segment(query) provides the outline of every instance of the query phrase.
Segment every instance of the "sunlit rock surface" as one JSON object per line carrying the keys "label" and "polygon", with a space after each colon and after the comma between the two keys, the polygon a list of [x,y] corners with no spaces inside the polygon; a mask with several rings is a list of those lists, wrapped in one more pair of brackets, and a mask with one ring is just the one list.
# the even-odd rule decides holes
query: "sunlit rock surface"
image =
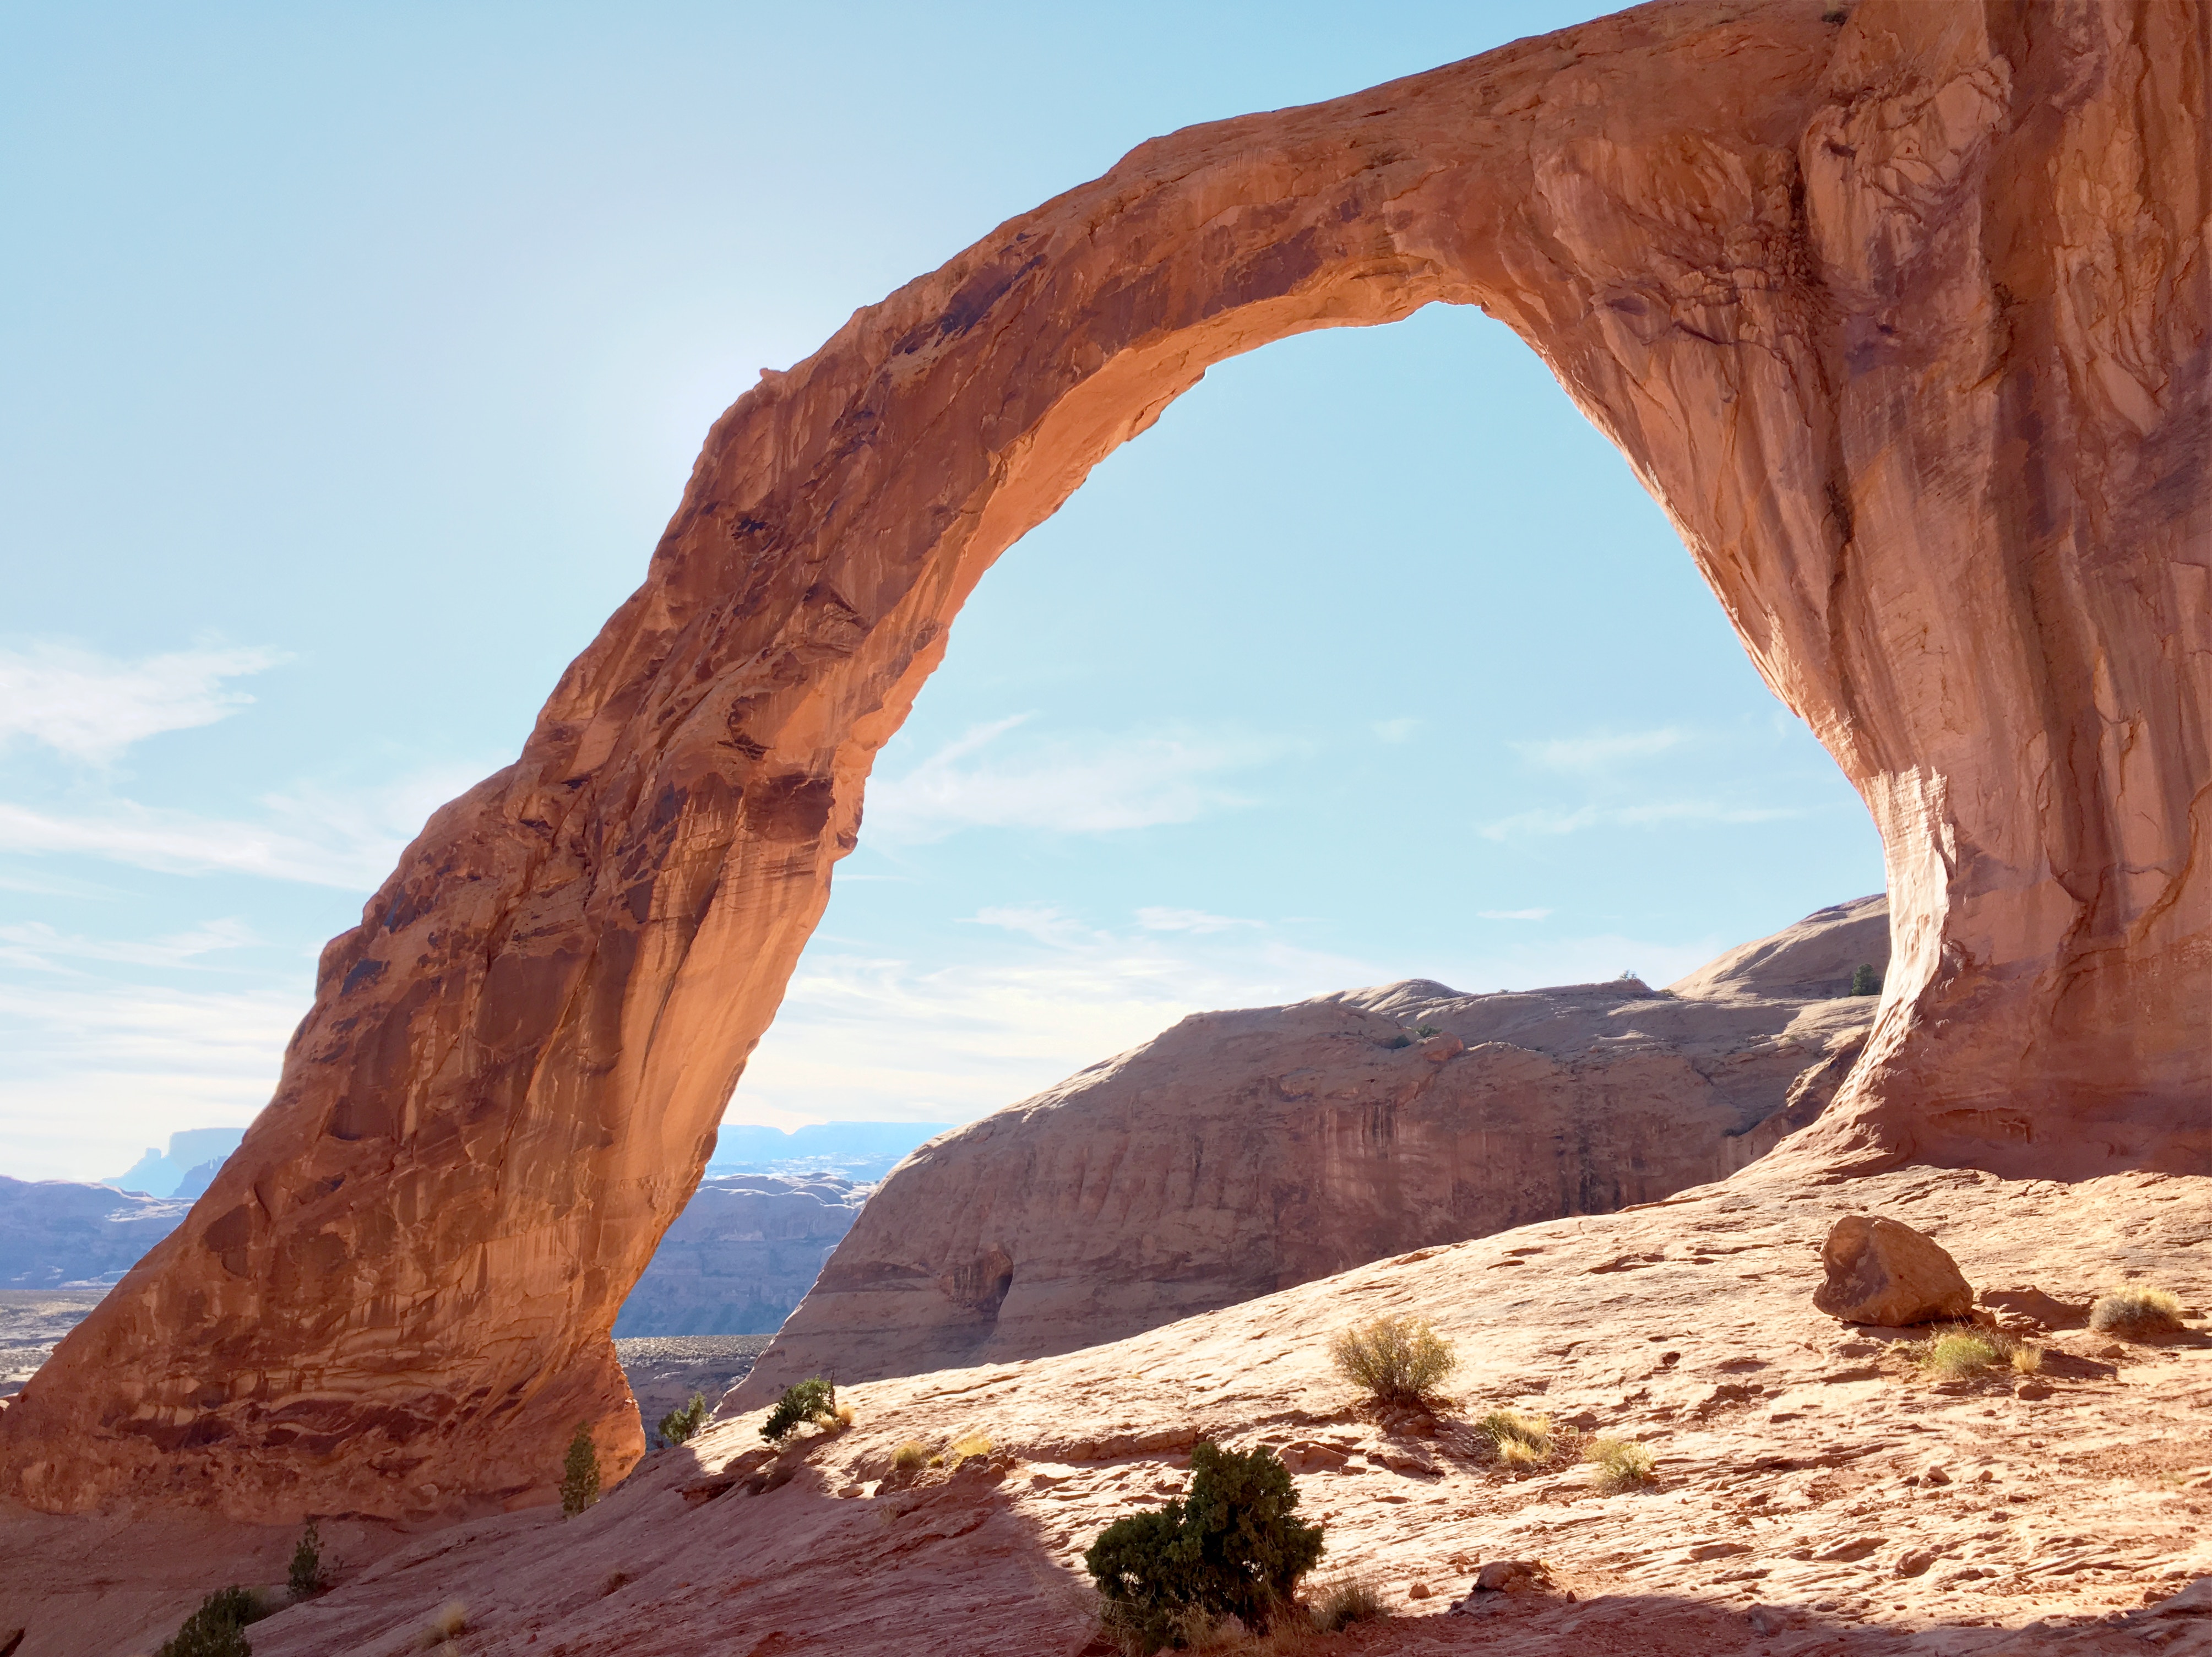
{"label": "sunlit rock surface", "polygon": [[1400,1253],[1567,1215],[1605,1212],[1726,1177],[1819,1114],[1835,1089],[1833,1057],[1856,1052],[1876,1003],[1847,994],[1855,967],[1887,962],[1887,906],[1876,896],[1820,912],[1772,938],[1741,947],[1663,993],[1632,980],[1474,997],[1421,980],[1279,1007],[1194,1015],[1141,1047],[924,1146],[888,1176],[798,1310],[725,1407],[748,1409],[810,1375],[863,1380],[1070,1351]]}

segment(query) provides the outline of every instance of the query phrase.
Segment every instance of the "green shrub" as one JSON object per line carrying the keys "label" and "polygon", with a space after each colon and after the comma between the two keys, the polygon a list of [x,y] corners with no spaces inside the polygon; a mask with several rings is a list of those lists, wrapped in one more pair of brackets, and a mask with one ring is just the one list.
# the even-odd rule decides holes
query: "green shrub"
{"label": "green shrub", "polygon": [[598,1500],[600,1486],[600,1471],[588,1425],[580,1423],[567,1453],[560,1492],[564,1517],[578,1516]]}
{"label": "green shrub", "polygon": [[1415,1040],[1425,1041],[1442,1034],[1440,1027],[1427,1023],[1423,1023],[1415,1027],[1412,1033]]}
{"label": "green shrub", "polygon": [[289,1563],[288,1585],[294,1599],[305,1599],[319,1592],[323,1585],[319,1532],[315,1524],[310,1520],[301,1538]]}
{"label": "green shrub", "polygon": [[1618,1491],[1650,1483],[1654,1478],[1655,1461],[1650,1450],[1634,1442],[1602,1436],[1589,1443],[1584,1452],[1584,1460],[1600,1469],[1600,1485],[1609,1490]]}
{"label": "green shrub", "polygon": [[1881,993],[1882,987],[1882,977],[1871,964],[1862,963],[1854,969],[1849,993],[1854,997],[1875,996]]}
{"label": "green shrub", "polygon": [[267,1614],[265,1607],[252,1591],[234,1585],[210,1594],[183,1623],[176,1634],[160,1648],[158,1657],[250,1657],[251,1648],[241,1630]]}
{"label": "green shrub", "polygon": [[1324,1586],[1313,1598],[1310,1613],[1313,1624],[1320,1632],[1334,1634],[1358,1622],[1379,1619],[1386,1613],[1381,1593],[1365,1577],[1346,1576]]}
{"label": "green shrub", "polygon": [[1298,1581],[1319,1561],[1323,1530],[1291,1517],[1299,1498],[1289,1473],[1273,1452],[1263,1447],[1239,1454],[1201,1440],[1193,1449],[1191,1481],[1184,1497],[1159,1509],[1129,1514],[1106,1527],[1084,1557],[1100,1595],[1102,1624],[1109,1636],[1141,1654],[1188,1642],[1194,1620],[1234,1615],[1253,1631],[1264,1634],[1292,1600]]}
{"label": "green shrub", "polygon": [[1344,1377],[1382,1403],[1419,1404],[1436,1395],[1437,1387],[1459,1363],[1452,1348],[1425,1320],[1406,1316],[1383,1316],[1340,1332],[1331,1344],[1331,1358]]}
{"label": "green shrub", "polygon": [[708,1407],[702,1394],[695,1391],[686,1405],[665,1415],[658,1423],[659,1435],[669,1444],[679,1446],[698,1433],[705,1421]]}
{"label": "green shrub", "polygon": [[2173,1294],[2150,1287],[2130,1287],[2112,1290],[2099,1298],[2092,1308],[2091,1327],[2098,1331],[2134,1336],[2177,1332],[2182,1326],[2182,1304]]}
{"label": "green shrub", "polygon": [[1476,1423],[1477,1429],[1491,1439],[1501,1460],[1511,1466],[1532,1469],[1550,1460],[1558,1448],[1548,1417],[1501,1408],[1487,1414]]}
{"label": "green shrub", "polygon": [[809,1378],[784,1390],[761,1429],[763,1437],[772,1443],[779,1443],[805,1422],[829,1422],[836,1419],[836,1409],[833,1382],[819,1378]]}

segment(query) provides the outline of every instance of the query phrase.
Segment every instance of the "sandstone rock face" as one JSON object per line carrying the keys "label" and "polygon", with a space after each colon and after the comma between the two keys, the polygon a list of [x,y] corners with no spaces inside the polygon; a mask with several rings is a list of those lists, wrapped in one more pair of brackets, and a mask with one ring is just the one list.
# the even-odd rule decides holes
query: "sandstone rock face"
{"label": "sandstone rock face", "polygon": [[1674,0],[1322,104],[1212,124],[1152,143],[867,310],[789,373],[770,373],[716,423],[642,586],[562,677],[518,761],[436,814],[354,929],[332,943],[273,1102],[190,1216],[66,1342],[0,1424],[5,1491],[51,1508],[169,1499],[286,1518],[307,1510],[427,1514],[545,1499],[573,1423],[592,1421],[614,1473],[642,1446],[606,1331],[711,1152],[715,1124],[859,830],[863,784],[991,561],[1217,361],[1304,329],[1389,322],[1432,301],[1481,305],[1525,337],[1665,506],[1768,683],[1814,728],[1869,805],[1886,845],[1897,953],[1867,1052],[1798,1155],[1862,1170],[1915,1158],[2045,1174],[2203,1162],[2212,875],[2205,835],[2208,579],[2205,45],[2194,10],[2167,0],[2077,0],[2057,10],[1862,0],[1832,22],[1819,0]]}
{"label": "sandstone rock face", "polygon": [[703,1180],[623,1306],[613,1329],[616,1337],[772,1334],[811,1286],[830,1252],[849,1229],[867,1191],[842,1180],[738,1175]]}
{"label": "sandstone rock face", "polygon": [[854,1381],[1071,1350],[1404,1253],[1568,1214],[1603,1212],[1722,1178],[1761,1155],[1817,1106],[1792,1087],[1863,1040],[1874,1000],[1844,996],[1854,964],[1887,961],[1887,907],[1875,896],[1823,911],[1772,938],[1734,951],[1664,994],[1631,980],[1472,998],[1425,980],[1334,995],[1293,1005],[1197,1015],[1136,1049],[922,1147],[892,1173],[726,1409],[749,1409],[812,1374]]}
{"label": "sandstone rock face", "polygon": [[1874,1326],[1904,1326],[1967,1316],[1974,1305],[1974,1293],[1949,1253],[1928,1236],[1905,1224],[1887,1217],[1850,1215],[1838,1221],[1822,1246],[1821,1259],[1826,1278],[1813,1295],[1814,1307],[1845,1322]]}

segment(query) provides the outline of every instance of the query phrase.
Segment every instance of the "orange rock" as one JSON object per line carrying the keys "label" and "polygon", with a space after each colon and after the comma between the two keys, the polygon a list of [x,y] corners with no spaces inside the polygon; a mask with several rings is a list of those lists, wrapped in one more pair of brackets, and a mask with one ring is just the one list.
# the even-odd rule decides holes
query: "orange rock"
{"label": "orange rock", "polygon": [[2205,478],[2203,41],[2191,9],[2146,0],[2083,0],[2063,12],[1864,0],[1833,23],[1807,0],[1675,0],[1505,48],[1336,101],[1206,124],[1150,143],[854,318],[816,355],[753,388],[717,422],[643,584],[561,679],[518,761],[437,813],[353,930],[331,944],[273,1102],[192,1213],[70,1336],[0,1423],[3,1492],[49,1508],[140,1498],[282,1518],[309,1511],[432,1514],[546,1500],[575,1423],[592,1423],[611,1478],[643,1443],[605,1332],[708,1157],[716,1124],[859,829],[863,784],[990,563],[1217,361],[1305,329],[1393,321],[1431,301],[1482,305],[1526,337],[1665,506],[1768,683],[1810,724],[1868,802],[1885,841],[1896,950],[1868,1051],[1828,1113],[1784,1155],[1858,1170],[1921,1159],[2073,1177],[2133,1164],[2197,1168],[2210,1150],[2203,1009],[2212,999],[2212,863],[2190,813],[2208,786],[2212,513]]}
{"label": "orange rock", "polygon": [[1826,1278],[1813,1296],[1815,1307],[1845,1322],[1875,1326],[1903,1326],[1968,1316],[1973,1306],[1974,1294],[1953,1258],[1936,1242],[1915,1229],[1887,1217],[1851,1215],[1837,1221],[1822,1247],[1821,1258]]}

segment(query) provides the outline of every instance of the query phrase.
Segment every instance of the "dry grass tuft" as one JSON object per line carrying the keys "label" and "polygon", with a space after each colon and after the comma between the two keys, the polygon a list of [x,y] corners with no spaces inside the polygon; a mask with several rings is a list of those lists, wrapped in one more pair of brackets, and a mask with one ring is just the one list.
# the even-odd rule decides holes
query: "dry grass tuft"
{"label": "dry grass tuft", "polygon": [[2092,1308],[2090,1326],[2096,1331],[2135,1338],[2179,1332],[2182,1327],[2182,1305],[2177,1296],[2165,1290],[2145,1286],[2128,1286],[2110,1290],[2098,1299]]}
{"label": "dry grass tuft", "polygon": [[460,1600],[450,1600],[439,1610],[421,1634],[418,1643],[422,1649],[430,1649],[455,1640],[466,1632],[468,1625],[465,1606]]}
{"label": "dry grass tuft", "polygon": [[1591,1442],[1584,1450],[1583,1460],[1599,1468],[1599,1484],[1606,1490],[1615,1492],[1650,1484],[1655,1477],[1655,1460],[1650,1450],[1635,1442],[1602,1436]]}
{"label": "dry grass tuft", "polygon": [[856,1412],[852,1404],[842,1402],[836,1406],[833,1414],[835,1430],[842,1431],[852,1428],[856,1419]]}
{"label": "dry grass tuft", "polygon": [[1452,1344],[1442,1338],[1425,1319],[1386,1315],[1343,1331],[1331,1342],[1330,1355],[1334,1366],[1346,1379],[1381,1403],[1417,1405],[1435,1398],[1443,1380],[1459,1365]]}
{"label": "dry grass tuft", "polygon": [[1529,1471],[1549,1464],[1559,1448],[1549,1417],[1507,1409],[1492,1411],[1475,1423],[1478,1430],[1490,1439],[1502,1464],[1517,1471]]}
{"label": "dry grass tuft", "polygon": [[1388,1614],[1380,1592],[1367,1577],[1349,1574],[1318,1586],[1309,1593],[1309,1615],[1314,1629],[1332,1635],[1359,1622],[1380,1619]]}
{"label": "dry grass tuft", "polygon": [[1923,1369],[1946,1379],[1978,1380],[1999,1369],[2008,1369],[2016,1374],[2031,1375],[2041,1369],[2042,1350],[1999,1330],[1962,1325],[1937,1329],[1908,1350],[1908,1356]]}
{"label": "dry grass tuft", "polygon": [[930,1458],[927,1447],[918,1441],[909,1440],[902,1442],[893,1451],[892,1466],[896,1471],[909,1472],[920,1469],[928,1462]]}
{"label": "dry grass tuft", "polygon": [[932,1465],[943,1465],[957,1469],[966,1459],[988,1456],[994,1448],[993,1442],[988,1435],[976,1434],[963,1437],[947,1445],[942,1454],[941,1464],[933,1459]]}

